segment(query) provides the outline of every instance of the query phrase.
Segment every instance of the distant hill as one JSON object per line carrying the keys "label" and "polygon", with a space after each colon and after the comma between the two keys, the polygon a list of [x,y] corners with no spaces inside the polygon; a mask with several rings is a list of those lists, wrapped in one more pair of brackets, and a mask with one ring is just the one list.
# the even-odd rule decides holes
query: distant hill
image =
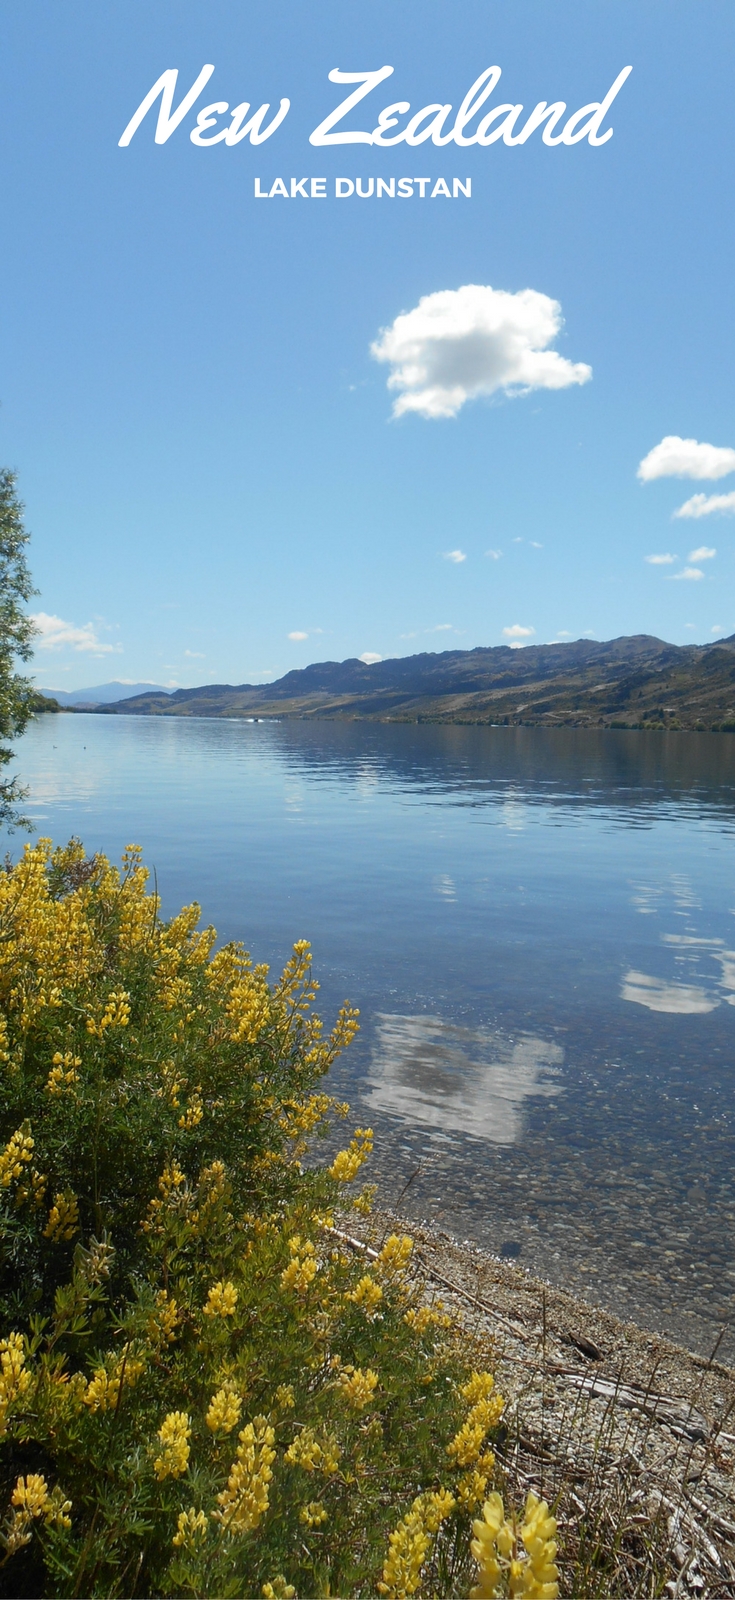
{"label": "distant hill", "polygon": [[141,682],[128,684],[119,680],[92,687],[69,692],[57,689],[38,691],[48,696],[52,696],[61,706],[70,706],[80,708],[113,702],[118,703],[132,697],[138,697],[149,692],[154,692],[160,696],[166,696],[169,692],[162,686],[147,682]]}
{"label": "distant hill", "polygon": [[629,727],[735,728],[735,636],[706,646],[674,646],[647,634],[601,642],[589,640],[513,649],[505,646],[420,654],[367,665],[357,659],[319,663],[291,672],[270,685],[211,685],[165,693],[153,691],[98,708],[108,714],[227,717],[275,717],[342,718],[417,722]]}

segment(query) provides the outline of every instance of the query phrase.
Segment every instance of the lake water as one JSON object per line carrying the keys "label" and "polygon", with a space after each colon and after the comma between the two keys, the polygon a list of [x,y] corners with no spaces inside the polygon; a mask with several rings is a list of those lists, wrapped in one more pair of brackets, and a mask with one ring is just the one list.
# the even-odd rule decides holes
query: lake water
{"label": "lake water", "polygon": [[280,969],[295,938],[311,939],[325,1017],[347,996],[362,1010],[362,1031],[336,1071],[335,1088],[377,1133],[372,1178],[407,1213],[514,1259],[535,1273],[708,1353],[724,1326],[721,1354],[735,1356],[735,1203],[732,1184],[735,1003],[735,738],[725,735],[160,719],[83,716],[42,716],[18,745],[18,768],[31,787],[30,811],[39,833],[64,841],[72,834],[117,859],[127,842],[142,843],[168,915],[195,898],[222,938],[241,938],[256,957]]}

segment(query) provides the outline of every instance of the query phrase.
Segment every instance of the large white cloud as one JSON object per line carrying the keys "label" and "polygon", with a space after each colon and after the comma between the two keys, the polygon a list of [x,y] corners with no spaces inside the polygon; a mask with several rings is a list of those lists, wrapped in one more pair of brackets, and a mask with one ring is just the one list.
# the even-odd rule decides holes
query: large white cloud
{"label": "large white cloud", "polygon": [[727,447],[717,447],[708,443],[673,435],[664,437],[640,462],[637,475],[641,481],[646,482],[667,476],[686,477],[701,480],[716,480],[735,471],[735,449]]}
{"label": "large white cloud", "polygon": [[543,293],[528,289],[513,293],[483,285],[471,284],[421,297],[417,307],[399,315],[371,346],[372,357],[391,366],[388,387],[398,392],[392,408],[394,417],[412,411],[428,418],[454,417],[468,400],[497,392],[524,393],[536,389],[559,389],[589,381],[593,369],[584,363],[573,363],[548,347],[562,330],[561,305]]}
{"label": "large white cloud", "polygon": [[38,631],[35,648],[53,650],[67,647],[79,652],[88,652],[98,655],[110,653],[121,648],[108,643],[103,643],[98,639],[92,622],[79,627],[65,621],[56,615],[39,612],[31,617]]}
{"label": "large white cloud", "polygon": [[710,496],[700,493],[694,495],[674,512],[674,516],[678,518],[692,518],[697,519],[715,513],[735,513],[735,491],[730,493]]}

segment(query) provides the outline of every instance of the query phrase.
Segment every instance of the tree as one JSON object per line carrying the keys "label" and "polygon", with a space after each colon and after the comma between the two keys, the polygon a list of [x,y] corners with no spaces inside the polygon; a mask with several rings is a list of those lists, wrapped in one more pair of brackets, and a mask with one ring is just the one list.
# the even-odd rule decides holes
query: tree
{"label": "tree", "polygon": [[[14,753],[7,742],[22,733],[34,711],[34,689],[30,680],[15,671],[17,660],[27,661],[32,653],[32,643],[37,630],[23,606],[36,591],[26,562],[25,547],[29,539],[23,520],[23,506],[16,494],[16,474],[4,467],[0,471],[0,772],[10,761]],[[18,814],[17,806],[27,792],[16,779],[0,779],[0,822],[8,826],[28,826],[27,821]]]}

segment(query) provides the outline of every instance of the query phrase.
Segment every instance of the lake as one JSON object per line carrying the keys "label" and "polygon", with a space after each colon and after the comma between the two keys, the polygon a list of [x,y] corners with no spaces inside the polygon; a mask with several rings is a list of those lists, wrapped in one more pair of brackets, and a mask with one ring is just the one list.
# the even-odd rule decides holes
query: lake
{"label": "lake", "polygon": [[223,939],[241,938],[256,958],[280,970],[295,938],[311,939],[326,1020],[344,997],[361,1007],[362,1031],[336,1070],[334,1088],[352,1103],[353,1120],[376,1130],[372,1178],[405,1213],[508,1257],[534,1273],[707,1353],[724,1327],[721,1355],[735,1357],[735,1201],[733,1197],[733,1036],[735,1032],[735,737],[728,735],[420,726],[325,722],[258,722],[61,715],[40,717],[17,745],[18,770],[31,787],[29,810],[38,831],[62,843],[72,834],[116,859],[129,841],[142,844],[168,915],[195,898]]}

